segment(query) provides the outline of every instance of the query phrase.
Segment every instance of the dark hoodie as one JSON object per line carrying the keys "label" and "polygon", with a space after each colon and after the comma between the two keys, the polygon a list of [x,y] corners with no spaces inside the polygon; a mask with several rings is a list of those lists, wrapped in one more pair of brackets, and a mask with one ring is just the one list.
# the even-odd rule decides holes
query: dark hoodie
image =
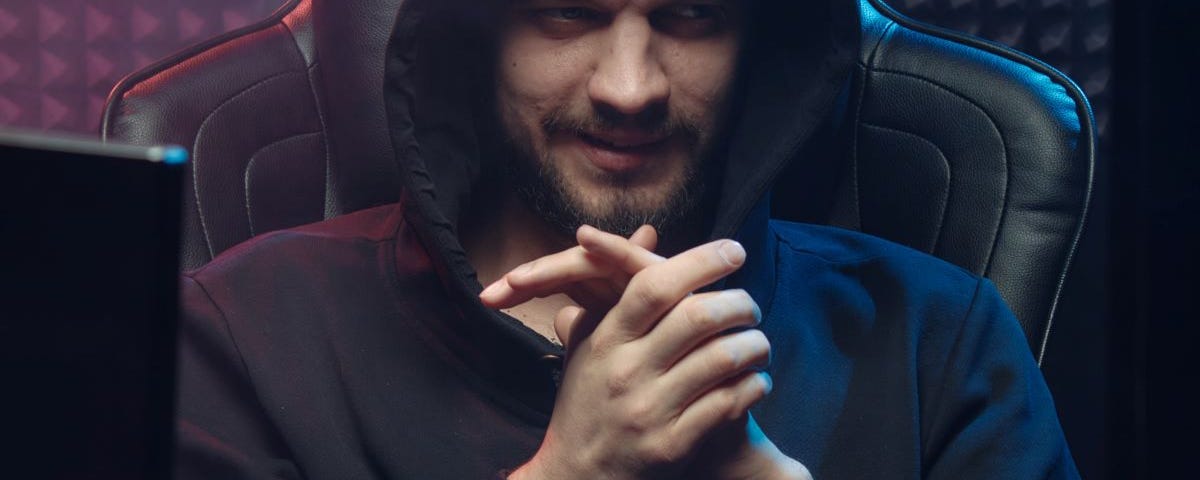
{"label": "dark hoodie", "polygon": [[[252,239],[184,277],[177,465],[181,478],[455,478],[490,478],[527,460],[540,444],[553,406],[562,350],[512,318],[483,307],[476,298],[480,287],[457,238],[457,222],[492,165],[480,127],[490,116],[480,111],[488,86],[488,22],[497,12],[479,2],[464,10],[458,1],[410,0],[400,12],[388,55],[386,93],[393,143],[406,180],[402,202]],[[783,452],[805,464],[817,478],[1077,478],[1047,390],[1018,325],[990,283],[936,259],[878,239],[842,230],[768,220],[765,194],[779,171],[809,143],[847,81],[859,38],[855,1],[758,1],[752,45],[743,65],[741,108],[732,132],[711,223],[711,238],[736,237],[748,248],[747,264],[723,286],[747,289],[764,311],[762,327],[772,342],[774,391],[752,411],[765,432]]]}

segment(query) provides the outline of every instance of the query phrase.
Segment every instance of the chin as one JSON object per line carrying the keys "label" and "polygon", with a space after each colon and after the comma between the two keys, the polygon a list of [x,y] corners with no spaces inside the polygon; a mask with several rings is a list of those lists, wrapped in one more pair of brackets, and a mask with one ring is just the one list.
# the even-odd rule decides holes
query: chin
{"label": "chin", "polygon": [[705,191],[698,167],[693,170],[689,155],[673,151],[661,155],[630,171],[614,172],[600,168],[579,152],[562,146],[541,144],[543,148],[529,148],[523,156],[520,148],[510,165],[517,191],[534,211],[565,234],[570,235],[582,224],[587,224],[615,234],[628,235],[644,224],[650,224],[662,232],[679,226]]}
{"label": "chin", "polygon": [[622,205],[634,210],[642,211],[662,208],[674,194],[684,186],[685,178],[683,172],[638,172],[627,174],[613,174],[606,172],[587,172],[583,175],[563,175],[563,185],[577,203],[588,206],[588,213],[613,210],[614,206]]}

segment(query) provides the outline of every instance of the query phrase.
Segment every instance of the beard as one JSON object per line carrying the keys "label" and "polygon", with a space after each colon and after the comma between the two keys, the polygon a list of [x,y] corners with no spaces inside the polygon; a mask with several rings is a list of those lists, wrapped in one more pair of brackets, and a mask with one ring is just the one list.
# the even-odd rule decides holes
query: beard
{"label": "beard", "polygon": [[508,153],[505,168],[509,180],[523,203],[548,224],[571,238],[579,227],[586,224],[604,231],[628,237],[642,225],[652,225],[662,239],[681,240],[677,237],[701,234],[704,224],[704,207],[712,197],[709,186],[715,173],[713,135],[692,119],[667,116],[665,109],[649,109],[633,118],[603,111],[580,115],[561,108],[549,113],[539,124],[545,139],[559,133],[574,135],[609,130],[615,127],[635,128],[658,135],[682,139],[688,156],[677,172],[669,172],[665,181],[651,191],[638,182],[639,171],[624,175],[601,171],[596,178],[604,188],[592,198],[575,186],[553,154],[536,148],[532,134],[528,129],[506,125]]}

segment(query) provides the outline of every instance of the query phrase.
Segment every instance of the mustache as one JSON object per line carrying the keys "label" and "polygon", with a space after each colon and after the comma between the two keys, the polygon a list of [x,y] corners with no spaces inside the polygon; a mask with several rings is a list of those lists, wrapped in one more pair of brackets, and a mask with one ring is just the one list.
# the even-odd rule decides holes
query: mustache
{"label": "mustache", "polygon": [[578,112],[566,107],[556,109],[545,115],[541,121],[541,127],[546,134],[565,132],[575,134],[591,134],[619,129],[629,129],[641,131],[654,136],[678,136],[693,140],[700,139],[701,129],[696,121],[688,118],[670,114],[665,107],[655,106],[633,115],[628,115],[610,109],[598,108],[585,112]]}

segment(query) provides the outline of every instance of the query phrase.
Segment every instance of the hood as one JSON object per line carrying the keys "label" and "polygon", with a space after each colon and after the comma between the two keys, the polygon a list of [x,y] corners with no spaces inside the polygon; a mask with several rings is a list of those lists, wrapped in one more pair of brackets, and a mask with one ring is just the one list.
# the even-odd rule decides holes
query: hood
{"label": "hood", "polygon": [[[491,37],[505,1],[459,0],[407,0],[400,10],[388,49],[385,76],[385,98],[393,144],[403,179],[406,217],[442,270],[452,290],[476,295],[480,288],[458,238],[456,221],[480,184],[490,158],[481,151],[483,122],[493,117],[481,110],[483,95],[491,90]],[[754,37],[742,59],[740,108],[732,123],[725,153],[725,171],[719,182],[710,238],[738,238],[766,234],[767,194],[774,180],[830,116],[836,99],[847,83],[858,47],[860,28],[855,0],[744,0],[756,2],[749,29]]]}

